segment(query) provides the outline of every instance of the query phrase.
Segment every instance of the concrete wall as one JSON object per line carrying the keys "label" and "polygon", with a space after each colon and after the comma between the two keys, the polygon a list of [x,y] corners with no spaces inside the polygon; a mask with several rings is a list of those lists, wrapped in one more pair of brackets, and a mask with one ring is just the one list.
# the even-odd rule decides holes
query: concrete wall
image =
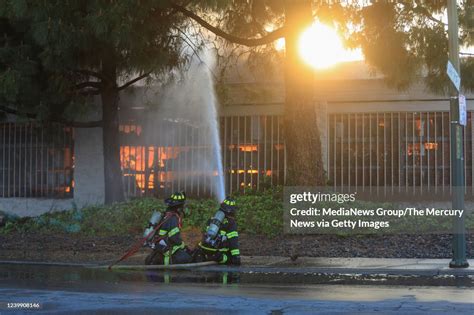
{"label": "concrete wall", "polygon": [[[327,123],[325,117],[332,113],[360,112],[448,110],[447,97],[430,94],[421,83],[413,85],[410,89],[402,92],[387,88],[380,76],[372,77],[361,64],[354,64],[320,76],[315,84],[315,109],[319,115],[317,124],[320,128],[324,164],[326,171],[328,162],[327,149]],[[74,203],[79,207],[95,204],[101,204],[104,200],[104,186],[102,138],[102,130],[98,128],[75,129],[75,140],[74,199],[0,198],[0,210],[23,216],[34,216],[48,211],[68,209],[72,207]],[[285,92],[283,81],[279,80],[268,82],[250,82],[244,83],[240,80],[226,84],[226,100],[221,104],[220,115],[229,116],[250,114],[255,115],[282,115]],[[127,117],[126,112],[141,112],[136,109],[143,109],[144,104],[137,104],[133,102],[137,97],[136,93],[141,93],[146,101],[146,88],[137,88],[121,95],[121,117]],[[468,110],[474,110],[474,93],[465,93],[468,98]],[[100,110],[88,117],[92,120],[100,119],[101,114]]]}
{"label": "concrete wall", "polygon": [[88,205],[104,203],[104,169],[102,139],[102,132],[101,128],[79,128],[75,129],[74,152],[74,199],[68,199],[27,198],[0,198],[0,211],[19,216],[37,216],[43,213],[51,211],[59,211],[73,208],[74,204],[80,208]]}
{"label": "concrete wall", "polygon": [[51,211],[55,211],[59,210],[70,209],[73,207],[73,199],[57,199],[35,198],[0,198],[0,211],[13,215],[22,217],[29,216],[37,216],[44,213]]}
{"label": "concrete wall", "polygon": [[75,131],[75,149],[74,154],[75,158],[74,181],[74,201],[78,207],[95,204],[100,204],[104,202],[104,193],[105,189],[104,176],[104,168],[102,130],[101,128],[77,128]]}

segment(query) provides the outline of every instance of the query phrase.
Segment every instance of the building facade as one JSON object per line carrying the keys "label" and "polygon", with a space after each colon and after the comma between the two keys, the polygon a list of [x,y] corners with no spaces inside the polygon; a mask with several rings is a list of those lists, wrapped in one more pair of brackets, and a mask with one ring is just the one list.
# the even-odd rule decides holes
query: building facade
{"label": "building facade", "polygon": [[[320,128],[323,158],[329,185],[336,187],[354,186],[363,189],[383,189],[388,192],[419,189],[428,193],[449,191],[451,186],[450,114],[448,97],[431,94],[420,83],[403,92],[387,88],[382,78],[363,75],[356,71],[343,74],[329,75],[323,80],[316,80],[314,108],[318,117],[315,128]],[[11,121],[0,124],[0,210],[23,215],[34,215],[45,211],[65,209],[100,203],[104,201],[104,186],[102,144],[102,132],[100,128],[77,129],[56,125],[42,127],[30,122],[13,121],[13,116]],[[247,188],[259,189],[261,185],[282,185],[285,178],[285,138],[283,132],[283,114],[284,91],[282,82],[229,82],[226,86],[226,102],[220,106],[219,122],[226,191],[230,193]],[[199,130],[184,122],[156,119],[150,124],[150,113],[124,93],[121,98],[121,160],[126,197],[161,196],[176,190],[185,190],[193,196],[206,196],[212,194],[209,183],[216,175],[215,171],[200,172],[191,167],[196,156],[209,149],[207,143],[196,143],[193,137],[198,137]],[[466,192],[471,196],[474,192],[473,144],[474,134],[474,100],[472,94],[467,94],[468,117],[463,140],[464,151]],[[180,125],[177,143],[169,143],[163,135],[175,124]]]}

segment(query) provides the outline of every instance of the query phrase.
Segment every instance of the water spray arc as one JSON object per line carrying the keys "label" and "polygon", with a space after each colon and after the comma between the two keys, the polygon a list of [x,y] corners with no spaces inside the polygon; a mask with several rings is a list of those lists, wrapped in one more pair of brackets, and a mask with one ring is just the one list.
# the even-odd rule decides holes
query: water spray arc
{"label": "water spray arc", "polygon": [[[156,116],[148,117],[149,128],[156,130],[153,125],[157,125],[157,121],[166,122],[166,130],[160,135],[155,136],[171,147],[179,148],[184,142],[192,152],[187,154],[193,156],[190,160],[179,164],[175,173],[174,180],[182,182],[182,177],[186,177],[186,187],[181,186],[175,188],[190,190],[194,189],[196,185],[198,190],[205,186],[220,203],[225,197],[225,188],[222,158],[222,150],[220,142],[218,118],[218,103],[215,94],[213,78],[211,71],[214,65],[214,55],[210,52],[205,50],[200,58],[196,58],[191,61],[187,70],[179,76],[179,80],[161,89],[153,95],[151,100],[157,107]],[[201,180],[204,175],[207,180]]]}

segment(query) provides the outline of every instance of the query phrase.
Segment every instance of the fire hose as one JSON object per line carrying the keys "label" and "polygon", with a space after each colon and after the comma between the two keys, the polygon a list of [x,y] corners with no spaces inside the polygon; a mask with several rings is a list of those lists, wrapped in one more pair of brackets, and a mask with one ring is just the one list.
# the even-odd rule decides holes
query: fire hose
{"label": "fire hose", "polygon": [[[118,263],[134,255],[140,248],[144,246],[145,241],[149,239],[164,223],[172,217],[172,215],[165,217],[163,221],[159,224],[149,233],[138,241],[120,258],[119,259],[108,266],[108,270],[111,270],[112,267]],[[165,237],[161,237],[156,241],[160,241]]]}

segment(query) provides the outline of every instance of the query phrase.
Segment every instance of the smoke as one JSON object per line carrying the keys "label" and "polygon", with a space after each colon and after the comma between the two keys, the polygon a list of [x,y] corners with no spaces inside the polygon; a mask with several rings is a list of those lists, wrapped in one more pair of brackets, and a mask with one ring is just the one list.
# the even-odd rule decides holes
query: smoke
{"label": "smoke", "polygon": [[[156,106],[155,110],[150,111],[146,121],[145,132],[149,133],[150,143],[155,143],[168,149],[164,151],[172,159],[162,160],[160,172],[167,174],[171,170],[174,190],[184,190],[201,194],[212,194],[220,203],[225,197],[224,178],[222,161],[216,98],[211,70],[214,66],[215,58],[211,51],[205,51],[200,58],[195,58],[190,62],[189,67],[176,81],[161,88],[147,97],[149,102]],[[178,151],[173,151],[172,147],[179,148]]]}

